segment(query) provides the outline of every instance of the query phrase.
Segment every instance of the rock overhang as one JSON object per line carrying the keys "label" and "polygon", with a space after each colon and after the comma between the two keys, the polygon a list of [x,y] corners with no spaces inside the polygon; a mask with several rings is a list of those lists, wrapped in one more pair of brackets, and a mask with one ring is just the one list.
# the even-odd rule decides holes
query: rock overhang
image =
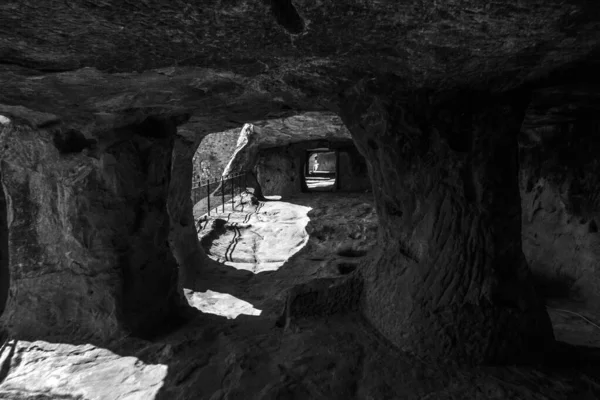
{"label": "rock overhang", "polygon": [[[150,0],[137,4],[117,1],[61,3],[46,0],[32,4],[13,0],[4,4],[0,24],[6,28],[0,39],[0,62],[3,66],[3,93],[0,103],[25,105],[35,93],[35,111],[49,112],[59,107],[64,111],[78,103],[83,110],[100,106],[81,101],[58,101],[19,77],[23,74],[51,86],[67,85],[74,99],[86,93],[98,101],[96,93],[106,96],[104,107],[119,107],[144,103],[170,104],[168,108],[204,108],[209,115],[219,108],[251,107],[255,103],[267,100],[262,95],[281,97],[281,92],[302,103],[287,106],[314,108],[315,100],[326,101],[361,78],[389,74],[400,77],[408,88],[428,87],[440,89],[468,85],[506,90],[543,77],[552,70],[586,58],[599,48],[600,40],[600,4],[575,0],[529,1],[508,0],[483,5],[473,0],[447,2],[425,1],[418,2],[278,0],[251,2],[243,0],[202,2],[202,6],[190,0],[174,3],[158,0]],[[137,91],[151,94],[151,99],[111,99],[106,87],[131,96]],[[19,87],[32,87],[32,92],[25,92]],[[68,74],[49,75],[60,70]]]}

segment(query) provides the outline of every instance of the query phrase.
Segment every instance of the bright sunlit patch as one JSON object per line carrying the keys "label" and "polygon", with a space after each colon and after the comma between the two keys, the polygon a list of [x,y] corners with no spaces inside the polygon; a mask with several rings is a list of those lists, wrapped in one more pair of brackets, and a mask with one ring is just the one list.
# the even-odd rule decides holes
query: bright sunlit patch
{"label": "bright sunlit patch", "polygon": [[[31,398],[38,394],[46,398],[56,398],[117,399],[134,398],[153,399],[161,389],[168,372],[168,366],[161,364],[147,364],[134,356],[123,356],[90,344],[77,345],[39,341],[31,342],[10,340],[0,355],[0,365],[10,365],[7,376],[0,385],[0,397],[7,393],[18,398]],[[14,358],[16,354],[20,358],[18,362],[9,362],[6,358]]]}
{"label": "bright sunlit patch", "polygon": [[[227,221],[224,230],[203,229],[199,231],[199,238],[209,257],[219,263],[241,270],[245,270],[256,274],[264,272],[277,270],[308,243],[309,237],[306,227],[310,220],[308,214],[313,208],[282,201],[267,201],[254,208],[244,211],[238,211],[217,217]],[[207,221],[204,226],[211,226]]]}
{"label": "bright sunlit patch", "polygon": [[1,115],[0,116],[0,125],[8,125],[11,121],[8,117]]}
{"label": "bright sunlit patch", "polygon": [[261,310],[254,308],[252,304],[225,293],[214,292],[208,289],[206,292],[194,292],[188,291],[187,296],[189,304],[194,307],[205,313],[213,314],[225,317],[229,319],[234,319],[240,315],[259,316],[262,312]]}
{"label": "bright sunlit patch", "polygon": [[267,196],[263,196],[268,200],[281,200],[282,196],[278,195],[271,195]]}

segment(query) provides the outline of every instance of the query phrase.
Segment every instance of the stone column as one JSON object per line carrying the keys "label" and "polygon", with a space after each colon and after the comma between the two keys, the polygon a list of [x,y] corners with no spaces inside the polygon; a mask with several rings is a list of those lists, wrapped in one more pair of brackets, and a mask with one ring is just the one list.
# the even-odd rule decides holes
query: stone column
{"label": "stone column", "polygon": [[365,286],[361,309],[368,320],[397,347],[425,358],[463,361],[468,363],[517,361],[539,356],[554,342],[552,328],[544,306],[534,292],[521,248],[521,223],[518,178],[517,138],[526,104],[509,98],[496,100],[465,93],[435,104],[425,92],[402,93],[392,90],[389,84],[362,83],[346,94],[341,113],[360,151],[367,159],[380,225],[378,251],[364,271]]}
{"label": "stone column", "polygon": [[35,128],[25,125],[10,125],[2,129],[0,136],[1,179],[7,201],[7,218],[10,283],[8,298],[0,323],[10,334],[22,339],[43,339],[100,341],[126,333],[147,336],[161,329],[182,303],[177,291],[178,265],[169,245],[170,218],[166,208],[171,175],[172,155],[176,130],[175,122],[168,118],[148,118],[141,123],[117,129],[106,134],[112,141],[103,143],[100,136],[88,139],[80,132],[60,125],[47,129]]}

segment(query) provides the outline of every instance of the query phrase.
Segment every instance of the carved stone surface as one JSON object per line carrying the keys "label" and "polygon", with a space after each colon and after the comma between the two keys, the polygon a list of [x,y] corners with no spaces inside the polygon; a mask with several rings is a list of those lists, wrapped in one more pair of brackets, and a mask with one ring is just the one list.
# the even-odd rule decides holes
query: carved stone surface
{"label": "carved stone surface", "polygon": [[6,198],[10,280],[10,290],[1,324],[11,333],[23,338],[37,338],[57,335],[74,339],[80,338],[104,339],[125,331],[143,335],[152,333],[169,317],[180,301],[177,291],[177,263],[169,247],[170,221],[167,204],[176,127],[170,119],[156,119],[143,124],[121,128],[124,139],[101,152],[92,147],[81,150],[79,146],[88,144],[73,133],[46,129],[33,129],[25,125],[9,124],[2,128],[0,151],[2,160],[1,178]]}
{"label": "carved stone surface", "polygon": [[[517,137],[526,111],[526,139],[536,142],[537,127],[596,120],[599,107],[585,105],[597,87],[554,90],[555,86],[597,82],[600,53],[600,2],[575,0],[415,1],[203,0],[92,1],[4,0],[0,6],[0,178],[4,195],[0,197],[0,306],[5,307],[0,322],[11,334],[38,339],[46,336],[98,340],[128,332],[146,336],[168,326],[181,305],[181,286],[201,276],[206,257],[195,237],[190,191],[192,154],[203,136],[252,124],[257,134],[240,145],[228,171],[235,172],[254,166],[260,150],[303,140],[349,138],[347,127],[367,163],[380,222],[380,246],[373,261],[360,271],[364,280],[359,309],[385,338],[400,348],[429,358],[509,362],[535,355],[553,340],[543,303],[535,294],[522,252]],[[585,170],[559,174],[545,170],[555,165],[561,146],[554,146],[539,171],[527,163],[523,171],[526,254],[535,269],[572,271],[586,293],[595,293],[596,219],[595,165],[584,147],[595,142],[591,137],[563,147],[584,156]],[[533,250],[534,245],[567,248],[578,259],[570,265]],[[559,230],[571,230],[560,244],[549,236]],[[546,182],[539,199],[535,188],[542,179]],[[261,197],[255,174],[251,176],[257,198]],[[548,235],[530,238],[542,229]],[[566,211],[552,209],[564,203]]]}
{"label": "carved stone surface", "polygon": [[451,104],[434,103],[427,93],[404,93],[372,83],[362,83],[346,95],[347,102],[342,114],[360,150],[367,159],[380,223],[380,245],[377,256],[363,272],[365,277],[362,311],[378,330],[399,348],[430,358],[504,362],[542,356],[553,342],[552,328],[543,304],[535,294],[521,248],[520,202],[518,184],[517,137],[527,103],[516,98],[491,99],[472,93],[464,93]]}
{"label": "carved stone surface", "polygon": [[541,291],[548,297],[569,297],[587,301],[590,307],[595,307],[600,296],[600,271],[597,266],[600,255],[600,237],[597,230],[600,219],[600,162],[598,158],[600,123],[592,120],[579,120],[528,130],[526,135],[538,137],[539,141],[525,143],[521,149],[521,165],[520,182],[523,216],[523,248],[530,266],[538,278]]}

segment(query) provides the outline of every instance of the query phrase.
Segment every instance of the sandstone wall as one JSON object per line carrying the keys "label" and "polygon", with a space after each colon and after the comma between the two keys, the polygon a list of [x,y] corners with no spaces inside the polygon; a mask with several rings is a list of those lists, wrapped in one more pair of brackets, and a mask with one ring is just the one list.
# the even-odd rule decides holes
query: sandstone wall
{"label": "sandstone wall", "polygon": [[208,179],[220,178],[224,170],[236,149],[236,145],[240,132],[239,128],[222,132],[209,134],[203,138],[198,148],[193,157],[194,172],[193,173],[193,181],[202,183]]}
{"label": "sandstone wall", "polygon": [[6,198],[10,287],[5,309],[0,319],[3,328],[23,339],[61,336],[73,340],[102,340],[127,332],[137,335],[148,335],[162,328],[183,303],[177,289],[178,263],[168,239],[186,222],[182,216],[175,225],[170,215],[183,214],[175,203],[167,210],[173,161],[173,151],[177,141],[175,124],[170,118],[146,118],[143,122],[116,129],[111,143],[101,149],[95,139],[87,139],[79,132],[59,126],[46,129],[14,124],[3,126],[0,136],[1,181]]}
{"label": "sandstone wall", "polygon": [[361,269],[365,281],[360,309],[374,327],[398,348],[429,359],[477,362],[508,362],[538,359],[552,348],[554,341],[552,327],[543,303],[536,293],[521,247],[521,211],[518,178],[518,136],[527,105],[527,96],[517,93],[496,98],[477,92],[453,93],[449,101],[425,91],[405,92],[401,83],[394,87],[388,79],[363,81],[344,93],[342,116],[359,150],[367,159],[379,221],[379,245],[368,265]]}
{"label": "sandstone wall", "polygon": [[290,145],[292,146],[274,148],[261,151],[257,165],[257,177],[262,191],[264,195],[274,195],[289,196],[298,193],[302,191],[302,167],[304,163],[305,153],[303,145]]}
{"label": "sandstone wall", "polygon": [[[318,143],[313,141],[307,141],[286,146],[260,150],[257,165],[257,172],[258,180],[264,195],[279,195],[286,196],[303,191],[303,178],[308,149],[315,148]],[[332,149],[338,149],[340,153],[339,163],[340,183],[340,191],[356,191],[367,190],[371,187],[367,169],[367,165],[363,157],[350,141],[329,143]],[[324,158],[325,163],[330,163],[329,168],[333,167],[335,160],[335,156],[333,152],[329,157]],[[318,169],[323,170],[320,164]]]}
{"label": "sandstone wall", "polygon": [[578,122],[553,125],[532,129],[525,133],[526,141],[521,148],[520,155],[521,159],[520,186],[522,200],[523,250],[541,291],[548,297],[570,297],[588,301],[593,306],[600,299],[600,235],[597,228],[600,223],[600,139],[600,123],[596,120],[582,120]]}

